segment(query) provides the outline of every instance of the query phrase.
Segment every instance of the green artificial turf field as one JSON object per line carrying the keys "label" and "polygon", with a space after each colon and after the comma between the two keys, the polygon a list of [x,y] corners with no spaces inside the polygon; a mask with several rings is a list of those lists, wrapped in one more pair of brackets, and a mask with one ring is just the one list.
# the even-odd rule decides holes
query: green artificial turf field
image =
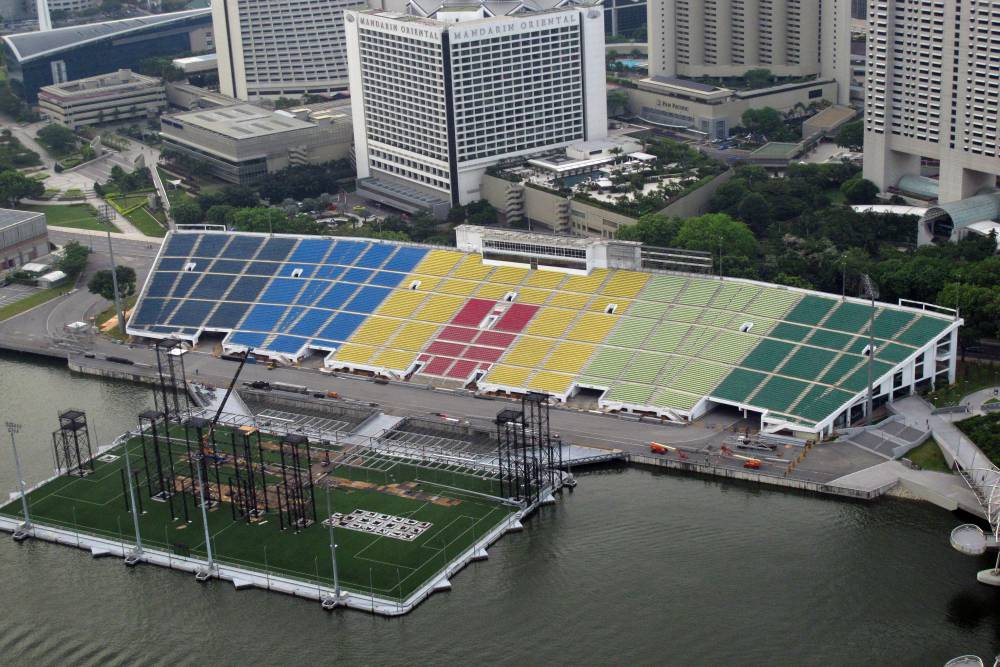
{"label": "green artificial turf field", "polygon": [[[433,524],[412,542],[340,527],[335,529],[340,584],[346,590],[393,600],[406,598],[491,529],[506,519],[516,508],[483,494],[497,493],[496,482],[455,469],[425,467],[414,462],[394,461],[364,449],[338,462],[338,447],[328,449],[334,464],[324,465],[327,450],[311,447],[317,522],[297,532],[289,528],[282,531],[276,507],[276,491],[269,493],[269,509],[256,523],[248,523],[239,515],[233,520],[234,505],[226,499],[207,513],[215,560],[332,588],[332,568],[327,527],[322,524],[327,515],[327,493],[334,513],[348,514],[357,508]],[[135,538],[123,483],[123,444],[106,453],[119,456],[112,462],[94,461],[94,472],[84,477],[61,476],[28,494],[33,522],[92,534],[132,544]],[[146,470],[148,464],[153,487],[158,488],[154,451],[147,435],[146,460],[138,437],[127,442],[131,466],[138,479],[141,507],[140,526],[143,543],[147,548],[166,549],[179,556],[205,557],[204,530],[193,490],[173,495],[173,519],[168,502],[151,499]],[[193,479],[182,429],[174,429],[169,455],[165,446],[160,449],[164,469],[169,471],[172,458],[175,477],[183,484]],[[280,453],[274,438],[263,436],[263,448],[252,446],[254,460],[264,459],[264,469],[256,468],[272,491],[281,481]],[[228,479],[234,476],[230,430],[221,428],[216,431],[220,487],[229,490]],[[20,516],[19,500],[0,508],[2,515]],[[215,483],[214,464],[209,464],[209,481]],[[292,468],[289,458],[284,471],[290,475]],[[303,460],[298,471],[307,471]]]}

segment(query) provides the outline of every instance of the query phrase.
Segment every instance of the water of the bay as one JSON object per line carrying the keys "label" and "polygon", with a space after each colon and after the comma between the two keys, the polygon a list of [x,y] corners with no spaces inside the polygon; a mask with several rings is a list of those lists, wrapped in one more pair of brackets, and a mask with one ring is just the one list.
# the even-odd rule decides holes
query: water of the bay
{"label": "water of the bay", "polygon": [[[490,549],[489,560],[468,567],[454,578],[452,592],[434,595],[409,616],[390,620],[348,610],[326,615],[315,603],[262,591],[235,591],[228,582],[199,586],[190,575],[147,566],[130,570],[114,559],[93,560],[85,551],[33,541],[20,545],[0,535],[0,663],[13,665],[202,664],[451,664],[864,665],[939,665],[959,654],[976,653],[985,658],[1000,650],[1000,592],[977,583],[974,574],[991,562],[964,557],[948,547],[948,533],[961,519],[929,505],[897,500],[863,504],[635,470],[582,473],[579,487],[528,520],[523,533],[508,535]],[[0,421],[15,420],[25,424],[17,439],[27,477],[35,482],[51,474],[50,436],[59,408],[86,409],[103,443],[134,424],[134,414],[152,403],[148,388],[70,375],[61,364],[0,355]],[[13,491],[16,485],[9,440],[0,442],[0,491]]]}

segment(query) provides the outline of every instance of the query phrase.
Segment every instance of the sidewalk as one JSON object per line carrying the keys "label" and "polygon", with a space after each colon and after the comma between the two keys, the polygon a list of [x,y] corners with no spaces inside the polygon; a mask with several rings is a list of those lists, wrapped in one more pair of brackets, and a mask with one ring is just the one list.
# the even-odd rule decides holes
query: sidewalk
{"label": "sidewalk", "polygon": [[968,395],[962,399],[962,403],[968,404],[970,415],[979,415],[983,414],[982,406],[988,400],[996,397],[995,392],[998,387],[989,387]]}

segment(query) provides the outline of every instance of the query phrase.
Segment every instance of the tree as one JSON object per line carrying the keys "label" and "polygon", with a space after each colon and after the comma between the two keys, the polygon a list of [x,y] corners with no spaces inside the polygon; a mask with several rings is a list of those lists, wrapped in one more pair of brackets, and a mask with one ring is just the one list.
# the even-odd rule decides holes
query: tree
{"label": "tree", "polygon": [[202,221],[202,211],[196,202],[187,198],[176,200],[172,203],[170,211],[173,218],[176,223],[181,225],[196,224]]}
{"label": "tree", "polygon": [[854,150],[858,150],[863,147],[864,133],[863,120],[860,119],[843,124],[839,129],[835,138],[835,143],[840,146]]}
{"label": "tree", "polygon": [[607,112],[609,116],[613,116],[623,112],[626,108],[628,103],[628,94],[624,91],[620,89],[614,89],[607,92]]}
{"label": "tree", "polygon": [[657,213],[653,213],[641,216],[635,224],[620,227],[616,234],[616,239],[634,241],[638,241],[651,246],[668,247],[672,246],[682,221],[678,218],[672,217]]}
{"label": "tree", "polygon": [[297,98],[282,97],[277,98],[274,103],[275,109],[281,110],[282,109],[292,108],[301,105],[301,100]]}
{"label": "tree", "polygon": [[758,235],[763,235],[771,221],[772,212],[770,206],[765,198],[761,194],[753,192],[746,195],[739,204],[738,209],[738,217],[744,222]]}
{"label": "tree", "polygon": [[71,241],[63,247],[63,258],[57,263],[57,268],[67,274],[71,279],[75,279],[85,268],[90,250],[76,241]]}
{"label": "tree", "polygon": [[232,215],[232,226],[233,230],[266,233],[314,234],[318,235],[327,233],[327,228],[325,224],[317,221],[306,215],[294,215],[290,216],[280,208],[268,207],[254,207],[235,210]]}
{"label": "tree", "polygon": [[709,252],[715,254],[721,251],[725,258],[725,264],[735,270],[730,272],[745,273],[758,251],[757,242],[748,226],[724,214],[714,213],[686,219],[681,225],[674,241],[677,246],[685,249]]}
{"label": "tree", "polygon": [[764,68],[750,69],[744,74],[744,78],[749,88],[762,88],[771,85],[773,78],[773,73],[768,69]]}
{"label": "tree", "polygon": [[64,126],[54,123],[50,123],[39,130],[36,134],[36,138],[51,151],[56,154],[62,154],[67,153],[75,148],[77,141],[76,135],[70,130]]}
{"label": "tree", "polygon": [[12,170],[0,172],[0,200],[7,208],[15,208],[22,198],[41,198],[46,190],[41,182],[28,178],[19,172]]}
{"label": "tree", "polygon": [[173,65],[172,59],[168,57],[150,57],[140,61],[137,71],[142,74],[149,76],[158,77],[168,81],[178,81],[184,79],[186,76],[183,70]]}
{"label": "tree", "polygon": [[228,204],[217,204],[208,208],[205,214],[206,221],[212,224],[229,226],[227,225],[231,224],[233,214],[236,209]]}
{"label": "tree", "polygon": [[466,209],[468,223],[474,225],[485,226],[496,223],[497,219],[497,211],[487,200],[479,200],[468,205]]}
{"label": "tree", "polygon": [[[114,299],[114,287],[111,270],[103,269],[93,274],[88,284],[88,290],[92,293],[97,294],[110,301]],[[117,265],[115,271],[118,283],[119,295],[124,298],[130,296],[134,293],[136,285],[136,274],[133,268],[127,266]]]}
{"label": "tree", "polygon": [[868,180],[860,177],[855,177],[841,185],[840,190],[849,204],[855,205],[870,204],[874,203],[879,192],[879,188],[875,184]]}
{"label": "tree", "polygon": [[765,107],[757,109],[748,109],[741,116],[742,123],[751,133],[763,135],[773,141],[788,138],[791,132],[787,127],[780,112],[770,107]]}

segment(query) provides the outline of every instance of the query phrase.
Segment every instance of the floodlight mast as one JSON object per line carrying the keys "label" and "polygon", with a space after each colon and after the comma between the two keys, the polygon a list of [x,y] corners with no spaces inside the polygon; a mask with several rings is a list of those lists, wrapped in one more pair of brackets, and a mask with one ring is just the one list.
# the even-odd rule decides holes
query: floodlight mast
{"label": "floodlight mast", "polygon": [[341,592],[339,583],[338,570],[336,556],[336,547],[335,540],[331,507],[331,497],[332,488],[328,486],[326,495],[327,499],[327,507],[330,547],[334,585],[334,591],[335,601],[339,602],[341,596]]}
{"label": "floodlight mast", "polygon": [[140,532],[140,524],[138,514],[138,506],[130,462],[128,447],[128,441],[124,445],[124,455],[126,471],[126,475],[128,483],[136,543],[136,549],[135,554],[140,557],[143,551]]}
{"label": "floodlight mast", "polygon": [[869,320],[869,339],[868,352],[866,410],[865,424],[870,425],[872,420],[873,402],[873,379],[874,369],[873,365],[876,352],[874,334],[874,322],[876,309],[875,301],[878,297],[878,287],[867,274],[862,274],[861,279],[864,295],[871,300],[871,308]]}
{"label": "floodlight mast", "polygon": [[22,504],[22,508],[24,519],[24,529],[29,531],[32,527],[30,517],[25,486],[19,460],[15,439],[15,434],[19,432],[21,428],[20,424],[9,421],[5,423],[11,440],[15,464]]}

